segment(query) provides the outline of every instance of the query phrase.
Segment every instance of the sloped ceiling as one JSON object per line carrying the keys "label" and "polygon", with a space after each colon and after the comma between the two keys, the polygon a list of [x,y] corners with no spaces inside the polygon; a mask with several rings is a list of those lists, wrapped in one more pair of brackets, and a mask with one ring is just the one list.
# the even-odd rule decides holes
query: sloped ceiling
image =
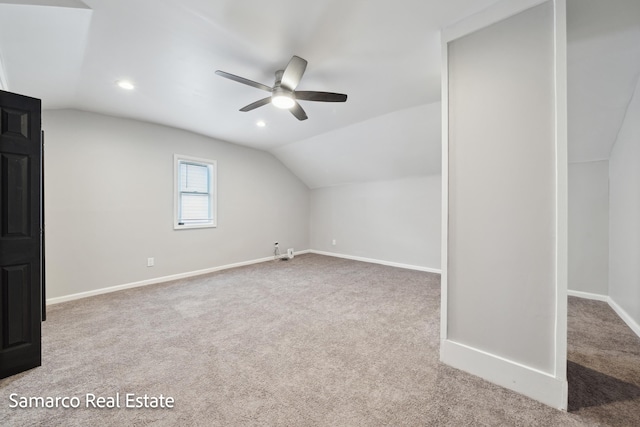
{"label": "sloped ceiling", "polygon": [[579,162],[608,159],[640,75],[640,0],[569,0],[568,5],[568,108],[569,132],[569,159],[573,162]]}
{"label": "sloped ceiling", "polygon": [[[88,39],[92,13],[86,5],[78,0],[57,0],[58,7],[28,6],[0,1],[0,57],[4,72],[0,72],[4,77],[4,83],[9,90],[42,99],[45,108],[54,108],[58,106],[75,106],[77,102],[77,87],[81,78],[85,49]],[[46,3],[42,0],[34,3]]]}
{"label": "sloped ceiling", "polygon": [[[398,110],[436,101],[440,98],[440,59],[439,28],[484,8],[496,0],[452,0],[446,1],[400,0],[392,2],[384,0],[275,0],[267,2],[263,0],[83,0],[90,10],[69,7],[70,0],[33,1],[1,0],[0,5],[0,49],[10,90],[42,98],[44,108],[76,108],[160,123],[190,130],[216,138],[265,150],[315,136],[331,130]],[[291,114],[268,105],[248,113],[238,112],[240,108],[265,96],[265,92],[215,76],[214,71],[219,69],[272,86],[275,71],[284,68],[294,53],[310,62],[299,89],[348,93],[348,102],[343,104],[302,102],[310,119],[300,123]],[[138,88],[127,94],[115,86],[116,80],[131,79]],[[255,124],[258,119],[266,120],[267,127],[259,129]],[[52,7],[32,6],[28,3],[57,5]]]}
{"label": "sloped ceiling", "polygon": [[311,188],[316,188],[351,183],[397,179],[407,177],[431,175],[438,174],[441,168],[441,107],[439,102],[393,112],[274,149],[273,153]]}
{"label": "sloped ceiling", "polygon": [[[0,0],[0,83],[12,91],[42,98],[44,109],[73,108],[164,124],[272,152],[312,188],[353,182],[401,178],[410,175],[440,173],[440,29],[492,4],[497,0],[272,0]],[[607,158],[640,71],[639,0],[569,0],[569,78],[570,158],[573,162]],[[350,96],[345,104],[301,102],[310,119],[300,123],[290,114],[268,105],[245,114],[237,109],[265,96],[265,92],[215,76],[216,68],[272,86],[275,70],[283,68],[294,53],[310,61],[299,89],[344,92]],[[136,85],[135,91],[125,92],[114,84],[121,79],[131,79]],[[263,119],[268,125],[259,129],[255,124]]]}

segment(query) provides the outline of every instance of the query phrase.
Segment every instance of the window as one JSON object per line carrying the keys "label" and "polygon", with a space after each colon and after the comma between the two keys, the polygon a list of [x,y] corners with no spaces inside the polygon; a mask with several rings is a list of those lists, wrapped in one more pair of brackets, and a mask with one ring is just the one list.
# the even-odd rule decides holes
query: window
{"label": "window", "polygon": [[174,223],[174,229],[216,227],[216,212],[216,161],[174,155],[174,178],[175,193]]}

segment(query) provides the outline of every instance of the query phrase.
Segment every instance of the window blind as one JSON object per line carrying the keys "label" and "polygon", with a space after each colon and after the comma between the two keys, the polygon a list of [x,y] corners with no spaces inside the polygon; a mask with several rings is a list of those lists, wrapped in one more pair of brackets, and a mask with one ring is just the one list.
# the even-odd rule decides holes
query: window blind
{"label": "window blind", "polygon": [[210,168],[206,165],[181,161],[180,164],[179,218],[179,223],[188,224],[204,223],[212,221],[212,217],[210,197]]}

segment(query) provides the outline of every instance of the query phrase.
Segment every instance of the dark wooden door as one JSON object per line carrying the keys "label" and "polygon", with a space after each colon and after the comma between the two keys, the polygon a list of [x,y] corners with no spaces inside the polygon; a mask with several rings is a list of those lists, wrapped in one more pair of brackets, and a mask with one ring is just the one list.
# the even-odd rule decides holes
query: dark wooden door
{"label": "dark wooden door", "polygon": [[42,236],[42,158],[41,131],[41,100],[0,91],[0,311],[0,379],[41,365],[41,332],[43,267]]}

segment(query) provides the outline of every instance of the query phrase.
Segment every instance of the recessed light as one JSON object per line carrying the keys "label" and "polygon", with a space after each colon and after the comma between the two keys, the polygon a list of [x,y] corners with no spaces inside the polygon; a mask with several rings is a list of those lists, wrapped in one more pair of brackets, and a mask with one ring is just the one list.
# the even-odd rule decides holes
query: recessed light
{"label": "recessed light", "polygon": [[135,87],[132,82],[131,82],[127,80],[119,80],[117,83],[118,86],[123,89],[128,90],[133,90]]}
{"label": "recessed light", "polygon": [[255,124],[259,127],[264,127],[266,126],[266,122],[262,120],[260,120]]}

